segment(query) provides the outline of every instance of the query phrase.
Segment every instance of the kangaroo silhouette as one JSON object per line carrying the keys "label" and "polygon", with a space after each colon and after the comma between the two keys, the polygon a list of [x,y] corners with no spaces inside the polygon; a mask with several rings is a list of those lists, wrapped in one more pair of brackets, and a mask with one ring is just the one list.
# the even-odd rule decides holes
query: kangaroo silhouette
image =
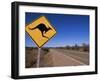
{"label": "kangaroo silhouette", "polygon": [[34,28],[29,28],[30,30],[39,29],[41,31],[42,37],[49,38],[43,35],[50,30],[53,30],[49,27],[47,28],[45,24],[42,23],[38,25]]}

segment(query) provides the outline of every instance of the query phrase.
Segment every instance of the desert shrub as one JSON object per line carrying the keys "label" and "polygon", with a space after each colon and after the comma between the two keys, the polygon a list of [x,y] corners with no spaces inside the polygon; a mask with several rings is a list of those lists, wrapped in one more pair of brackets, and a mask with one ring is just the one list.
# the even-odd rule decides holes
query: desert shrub
{"label": "desert shrub", "polygon": [[74,47],[75,50],[79,50],[79,47],[76,43]]}
{"label": "desert shrub", "polygon": [[66,49],[70,50],[68,49],[72,48],[70,46],[66,46]]}
{"label": "desert shrub", "polygon": [[84,43],[82,45],[83,51],[88,51],[89,53],[89,45],[88,45]]}
{"label": "desert shrub", "polygon": [[49,48],[44,48],[43,50],[47,52],[49,52]]}

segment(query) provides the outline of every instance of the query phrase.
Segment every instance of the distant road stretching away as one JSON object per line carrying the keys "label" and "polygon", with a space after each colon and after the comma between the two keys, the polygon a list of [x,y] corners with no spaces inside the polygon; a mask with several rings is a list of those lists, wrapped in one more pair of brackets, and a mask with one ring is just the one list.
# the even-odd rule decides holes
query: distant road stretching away
{"label": "distant road stretching away", "polygon": [[73,66],[84,65],[88,65],[89,63],[89,54],[85,52],[74,51],[61,49],[50,49],[50,51],[47,55],[48,58],[46,58],[50,61],[53,61],[51,63],[52,65],[50,66]]}

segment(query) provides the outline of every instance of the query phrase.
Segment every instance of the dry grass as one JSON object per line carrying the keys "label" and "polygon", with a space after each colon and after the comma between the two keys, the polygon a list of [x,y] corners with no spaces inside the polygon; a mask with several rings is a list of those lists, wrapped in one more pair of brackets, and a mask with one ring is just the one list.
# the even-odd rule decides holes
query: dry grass
{"label": "dry grass", "polygon": [[[36,67],[37,60],[38,48],[26,47],[26,50],[25,55],[26,53],[25,58],[25,67],[27,68],[31,68]],[[44,65],[44,59],[45,55],[49,52],[49,49],[47,48],[43,48],[42,50],[41,48],[41,52],[40,61],[41,59],[40,63],[40,67],[43,67]]]}

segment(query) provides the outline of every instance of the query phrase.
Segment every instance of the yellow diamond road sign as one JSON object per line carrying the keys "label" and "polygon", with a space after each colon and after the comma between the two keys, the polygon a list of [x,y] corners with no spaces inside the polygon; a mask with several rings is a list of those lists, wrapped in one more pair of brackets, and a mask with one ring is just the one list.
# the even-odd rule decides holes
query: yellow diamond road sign
{"label": "yellow diamond road sign", "polygon": [[46,42],[56,34],[56,30],[54,28],[50,23],[45,16],[42,16],[40,17],[25,27],[26,32],[27,32],[32,39],[37,45],[38,47],[42,47]]}

